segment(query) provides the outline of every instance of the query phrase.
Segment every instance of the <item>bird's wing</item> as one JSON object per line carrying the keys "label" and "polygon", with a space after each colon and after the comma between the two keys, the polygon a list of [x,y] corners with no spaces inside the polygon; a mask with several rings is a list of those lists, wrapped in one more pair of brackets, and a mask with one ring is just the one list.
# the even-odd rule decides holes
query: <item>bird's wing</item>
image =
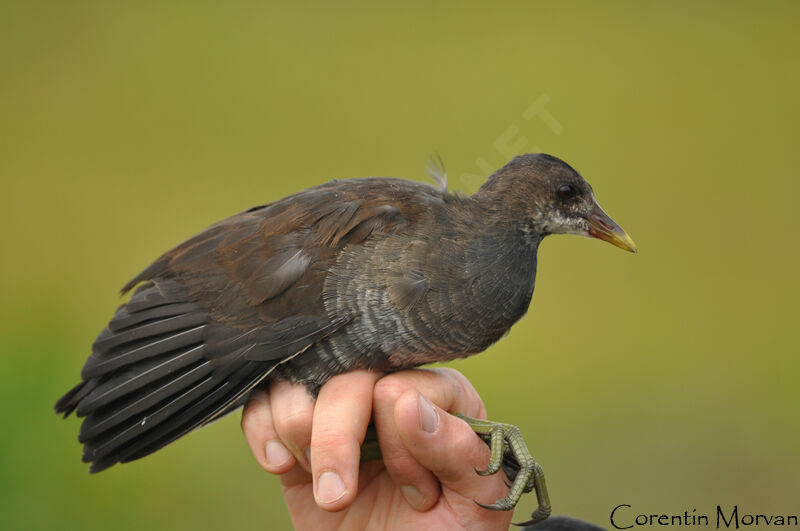
{"label": "bird's wing", "polygon": [[326,314],[322,299],[323,282],[329,266],[344,246],[361,244],[371,236],[400,229],[409,222],[396,205],[403,195],[380,182],[323,186],[243,213],[216,224],[168,252],[125,286],[124,291],[140,285],[99,336],[82,372],[82,382],[55,404],[57,412],[85,417],[79,438],[84,444],[84,461],[92,463],[92,472],[144,456],[241,405],[251,390],[265,379],[276,366],[307,350],[311,345],[345,325],[352,316]]}

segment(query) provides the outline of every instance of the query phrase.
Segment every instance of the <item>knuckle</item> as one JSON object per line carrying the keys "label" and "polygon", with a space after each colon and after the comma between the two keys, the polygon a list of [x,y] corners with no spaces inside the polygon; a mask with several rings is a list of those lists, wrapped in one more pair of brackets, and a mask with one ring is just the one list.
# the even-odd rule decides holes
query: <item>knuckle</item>
{"label": "knuckle", "polygon": [[248,399],[243,409],[243,416],[249,416],[251,413],[259,411],[269,407],[269,399],[267,394],[263,391],[260,390],[253,393]]}
{"label": "knuckle", "polygon": [[254,402],[249,402],[243,411],[240,422],[241,430],[248,436],[255,435],[258,431],[272,430],[271,417],[269,410],[269,406],[262,403]]}
{"label": "knuckle", "polygon": [[389,474],[396,484],[420,484],[426,480],[426,470],[412,457],[407,454],[397,454],[388,458],[384,456],[384,464]]}
{"label": "knuckle", "polygon": [[375,405],[381,405],[390,404],[396,402],[404,392],[409,389],[409,385],[398,375],[389,375],[379,380],[375,386],[373,392],[373,398]]}
{"label": "knuckle", "polygon": [[455,391],[463,401],[468,410],[466,414],[476,417],[485,412],[485,407],[481,398],[477,391],[470,381],[460,372],[449,368],[448,375],[453,385]]}
{"label": "knuckle", "polygon": [[312,411],[302,410],[295,410],[276,416],[273,420],[276,430],[282,437],[286,437],[296,441],[306,436],[310,437],[313,417]]}
{"label": "knuckle", "polygon": [[378,429],[378,437],[383,463],[389,468],[395,463],[403,464],[409,461],[415,461],[411,454],[395,430],[388,432],[379,428]]}
{"label": "knuckle", "polygon": [[240,422],[240,427],[243,433],[247,434],[252,431],[253,426],[254,422],[253,421],[252,410],[244,409],[242,415]]}
{"label": "knuckle", "polygon": [[461,391],[466,391],[469,389],[474,389],[468,379],[460,372],[451,368],[445,367],[443,368],[438,368],[437,371],[441,375],[446,378],[453,387]]}
{"label": "knuckle", "polygon": [[473,465],[484,467],[490,458],[490,448],[473,432],[468,428],[465,430],[459,430],[454,436],[452,447],[452,452]]}
{"label": "knuckle", "polygon": [[473,432],[468,429],[457,429],[453,435],[453,441],[452,439],[453,448],[459,453],[469,453],[476,447],[476,443],[481,442],[474,432]]}
{"label": "knuckle", "polygon": [[350,434],[333,430],[321,430],[314,433],[312,444],[312,447],[317,448],[329,448],[333,449],[338,448],[354,446],[358,444],[357,440]]}
{"label": "knuckle", "polygon": [[466,383],[469,384],[469,383],[465,376],[459,371],[449,367],[441,367],[433,370],[460,384]]}
{"label": "knuckle", "polygon": [[247,402],[242,410],[242,416],[241,420],[243,426],[246,420],[252,416],[253,412],[258,405],[251,400]]}
{"label": "knuckle", "polygon": [[311,454],[318,467],[320,463],[345,462],[351,455],[359,445],[357,440],[353,436],[343,433],[330,431],[319,433],[315,432],[310,445],[311,449]]}

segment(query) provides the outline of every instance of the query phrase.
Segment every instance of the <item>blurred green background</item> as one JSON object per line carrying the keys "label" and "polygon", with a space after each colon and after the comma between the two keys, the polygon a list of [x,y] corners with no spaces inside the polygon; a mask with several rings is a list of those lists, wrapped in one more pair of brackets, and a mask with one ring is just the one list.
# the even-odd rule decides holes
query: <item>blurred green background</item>
{"label": "blurred green background", "polygon": [[[343,2],[288,6],[261,2],[109,2],[7,1],[0,4],[0,211],[2,303],[0,307],[0,524],[5,529],[278,529],[290,526],[277,479],[262,472],[249,455],[235,414],[141,461],[91,476],[80,460],[76,420],[61,421],[50,411],[55,399],[74,384],[94,338],[120,302],[116,291],[161,252],[223,217],[336,177],[383,175],[423,179],[427,157],[437,150],[447,162],[452,190],[472,193],[490,170],[521,151],[543,151],[565,158],[593,184],[602,205],[635,239],[641,250],[635,257],[603,243],[570,237],[549,238],[540,249],[540,270],[532,309],[507,337],[483,355],[451,364],[469,377],[485,398],[491,417],[518,423],[547,475],[555,510],[606,525],[611,508],[624,502],[643,512],[714,512],[717,503],[755,512],[797,513],[800,488],[800,361],[798,357],[798,93],[798,4],[794,2],[633,2],[405,3],[394,7]],[[529,515],[535,499],[527,497],[517,514]]]}

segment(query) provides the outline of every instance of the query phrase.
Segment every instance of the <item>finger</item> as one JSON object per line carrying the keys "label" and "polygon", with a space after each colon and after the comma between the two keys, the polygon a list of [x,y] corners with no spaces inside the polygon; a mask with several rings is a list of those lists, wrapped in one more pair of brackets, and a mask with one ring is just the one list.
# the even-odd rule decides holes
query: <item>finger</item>
{"label": "finger", "polygon": [[418,462],[405,445],[395,423],[395,406],[399,398],[408,391],[415,390],[446,411],[457,411],[474,417],[485,418],[485,409],[479,396],[467,379],[457,371],[450,369],[422,369],[394,373],[383,378],[375,385],[373,405],[373,412],[384,464],[393,481],[400,489],[409,505],[419,511],[428,510],[436,504],[440,491],[439,481],[430,470]]}
{"label": "finger", "polygon": [[433,369],[415,369],[402,371],[390,374],[382,378],[376,385],[375,394],[385,393],[394,402],[402,394],[411,389],[416,389],[432,402],[441,408],[449,412],[456,412],[477,418],[486,418],[486,409],[478,393],[466,377],[458,371],[450,368],[435,368]]}
{"label": "finger", "polygon": [[270,473],[277,474],[285,473],[295,465],[295,458],[281,441],[273,425],[269,396],[265,391],[259,390],[252,394],[244,408],[242,415],[241,427],[252,453],[260,466]]}
{"label": "finger", "polygon": [[302,384],[279,381],[270,384],[270,401],[273,424],[278,436],[285,446],[294,456],[298,464],[307,471],[311,471],[308,456],[310,446],[314,406],[314,400]]}
{"label": "finger", "polygon": [[470,511],[477,507],[472,500],[491,503],[505,494],[506,489],[501,474],[483,477],[476,474],[474,470],[484,468],[489,458],[489,448],[464,421],[448,414],[440,408],[432,404],[416,391],[408,391],[398,400],[395,409],[395,422],[401,440],[418,463],[433,473],[440,482],[450,504],[457,502]]}
{"label": "finger", "polygon": [[341,510],[354,500],[358,490],[358,477],[360,450],[371,415],[373,387],[379,376],[377,373],[361,370],[332,377],[321,389],[314,410],[313,427],[311,438],[311,461],[315,498],[318,506],[329,511]]}

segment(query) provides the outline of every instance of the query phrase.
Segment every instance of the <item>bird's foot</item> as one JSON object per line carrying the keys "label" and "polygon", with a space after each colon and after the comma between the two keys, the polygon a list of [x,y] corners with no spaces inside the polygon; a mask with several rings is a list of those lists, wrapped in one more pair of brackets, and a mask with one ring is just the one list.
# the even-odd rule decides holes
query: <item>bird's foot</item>
{"label": "bird's foot", "polygon": [[455,413],[454,416],[465,421],[480,438],[489,445],[491,452],[490,458],[485,470],[475,470],[481,476],[495,474],[502,468],[511,481],[509,493],[489,506],[476,501],[479,506],[492,510],[513,510],[522,495],[535,490],[538,502],[538,507],[529,521],[514,525],[530,525],[545,519],[550,515],[551,507],[542,468],[532,457],[518,427],[508,424],[478,419]]}
{"label": "bird's foot", "polygon": [[[511,482],[505,482],[510,490],[507,496],[498,500],[494,504],[488,505],[475,501],[479,506],[492,510],[513,510],[522,495],[535,490],[539,506],[529,521],[514,525],[527,526],[546,519],[550,514],[550,503],[542,468],[532,457],[518,428],[512,425],[473,418],[459,414],[453,415],[464,420],[472,429],[491,449],[490,459],[485,470],[475,470],[481,476],[495,474],[502,468]],[[361,450],[361,461],[381,460],[381,454],[374,425],[370,423]]]}

